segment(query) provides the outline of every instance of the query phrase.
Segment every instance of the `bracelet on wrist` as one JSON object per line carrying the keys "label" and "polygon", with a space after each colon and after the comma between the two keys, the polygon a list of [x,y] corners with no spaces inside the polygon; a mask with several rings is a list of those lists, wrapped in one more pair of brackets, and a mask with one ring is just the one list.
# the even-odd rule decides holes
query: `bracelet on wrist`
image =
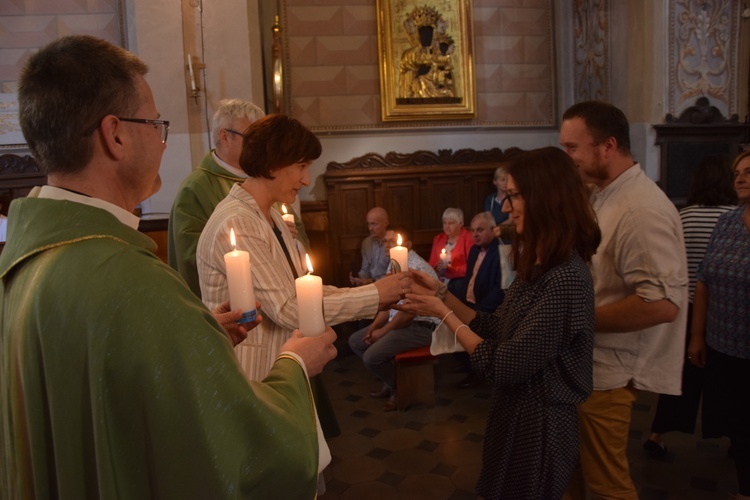
{"label": "bracelet on wrist", "polygon": [[469,328],[466,324],[462,324],[458,326],[454,332],[454,336],[457,335],[458,331],[462,328],[466,328],[469,329]]}

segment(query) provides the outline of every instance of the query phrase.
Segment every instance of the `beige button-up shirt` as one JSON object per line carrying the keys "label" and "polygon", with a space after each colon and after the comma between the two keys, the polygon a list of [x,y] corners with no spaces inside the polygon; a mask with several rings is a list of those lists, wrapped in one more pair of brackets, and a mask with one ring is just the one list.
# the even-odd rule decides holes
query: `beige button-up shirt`
{"label": "beige button-up shirt", "polygon": [[680,310],[676,320],[641,330],[623,333],[596,332],[594,351],[594,390],[605,390],[623,387],[631,382],[635,388],[666,394],[681,394],[681,375],[684,356],[688,298],[688,284],[686,255],[681,224],[678,211],[659,187],[645,175],[639,164],[635,164],[602,190],[594,188],[591,199],[602,233],[602,241],[592,260],[596,307],[609,304],[634,294],[649,302],[666,299],[678,306]]}

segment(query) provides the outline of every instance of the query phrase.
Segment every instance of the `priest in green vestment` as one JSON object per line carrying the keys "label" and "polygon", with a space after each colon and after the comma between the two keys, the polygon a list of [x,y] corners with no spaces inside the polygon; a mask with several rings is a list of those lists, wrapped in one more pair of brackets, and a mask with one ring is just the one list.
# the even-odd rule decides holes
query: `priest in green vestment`
{"label": "priest in green vestment", "polygon": [[[256,120],[264,116],[264,112],[254,104],[242,99],[226,99],[221,101],[212,121],[212,139],[215,146],[202,160],[198,167],[185,178],[176,195],[170,215],[168,229],[168,262],[186,281],[191,290],[200,298],[201,294],[196,264],[196,250],[199,237],[214,209],[228,194],[233,184],[243,182],[248,175],[239,166],[243,132]],[[306,249],[310,246],[300,217],[296,214],[291,206],[286,206],[287,211],[294,215],[297,241]],[[274,207],[281,212],[281,204]]]}
{"label": "priest in green vestment", "polygon": [[[0,259],[0,499],[164,498],[315,498],[319,470],[327,464],[319,458],[321,438],[307,376],[316,375],[335,354],[333,330],[315,338],[291,337],[263,382],[248,382],[237,363],[228,336],[217,319],[185,285],[183,279],[154,255],[155,244],[138,230],[133,208],[160,187],[158,169],[166,144],[169,123],[161,119],[145,76],[147,65],[125,50],[91,36],[70,36],[56,40],[29,58],[19,83],[20,124],[30,148],[47,173],[49,185],[34,190],[28,198],[14,201],[9,210],[9,240]],[[241,311],[219,315],[237,320]]]}

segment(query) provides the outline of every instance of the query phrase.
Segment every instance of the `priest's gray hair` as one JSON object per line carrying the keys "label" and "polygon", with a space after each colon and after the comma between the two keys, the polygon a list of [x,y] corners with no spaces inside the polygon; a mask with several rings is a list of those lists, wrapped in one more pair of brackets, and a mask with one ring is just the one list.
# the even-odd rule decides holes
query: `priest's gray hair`
{"label": "priest's gray hair", "polygon": [[[219,102],[219,106],[212,119],[212,142],[215,146],[218,142],[220,130],[231,126],[232,122],[245,118],[249,120],[251,124],[257,120],[265,116],[265,112],[259,107],[251,102],[243,99],[224,99]],[[237,132],[244,133],[244,130],[237,130]]]}

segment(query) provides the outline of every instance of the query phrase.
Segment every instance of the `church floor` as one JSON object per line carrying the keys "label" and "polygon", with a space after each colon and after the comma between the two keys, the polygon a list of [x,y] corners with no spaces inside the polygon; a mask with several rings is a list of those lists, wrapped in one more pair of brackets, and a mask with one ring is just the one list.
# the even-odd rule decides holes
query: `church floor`
{"label": "church floor", "polygon": [[[323,375],[342,430],[341,435],[329,440],[333,462],[324,472],[327,490],[320,500],[402,499],[407,500],[474,499],[474,487],[481,464],[482,443],[490,393],[489,386],[479,386],[468,390],[454,387],[464,374],[453,372],[455,365],[451,356],[442,356],[436,370],[437,403],[435,407],[415,406],[404,412],[382,412],[383,400],[373,399],[367,394],[381,387],[355,355],[342,352],[339,358],[329,363]],[[648,434],[657,396],[641,392],[634,408],[628,451],[632,475],[642,500],[724,500],[736,490],[734,463],[726,456],[728,440],[704,440],[682,433],[670,433],[665,437],[670,451],[664,459],[656,460],[649,457],[641,447]]]}

